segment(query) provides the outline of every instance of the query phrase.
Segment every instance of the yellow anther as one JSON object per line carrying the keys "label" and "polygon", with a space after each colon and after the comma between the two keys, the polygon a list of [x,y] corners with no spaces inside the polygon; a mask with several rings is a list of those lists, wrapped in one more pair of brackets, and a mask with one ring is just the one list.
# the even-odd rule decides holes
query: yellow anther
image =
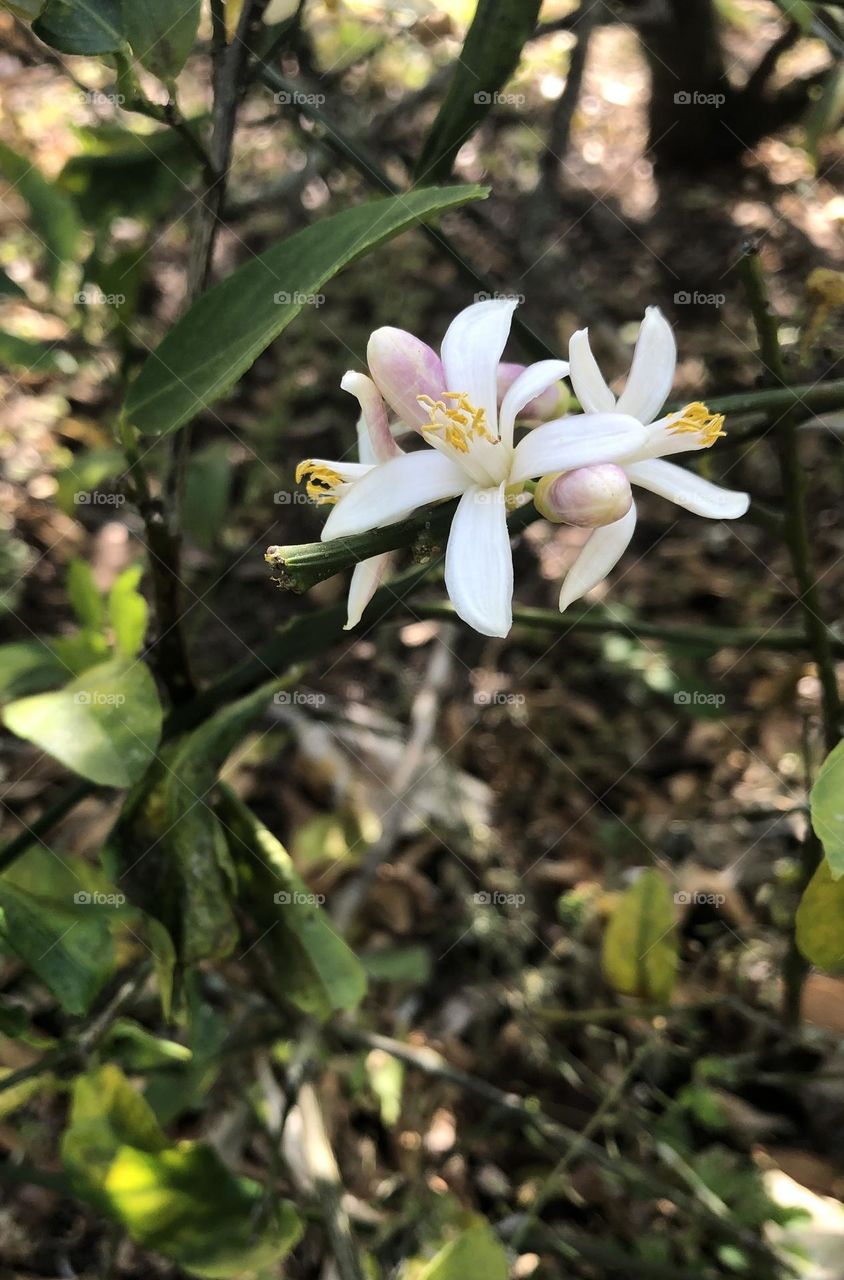
{"label": "yellow anther", "polygon": [[343,482],[340,474],[330,467],[318,464],[310,460],[303,460],[297,467],[295,475],[296,483],[300,483],[305,476],[309,477],[306,484],[306,491],[309,498],[318,503],[325,504],[334,504],[337,500],[337,496],[333,491],[341,486]]}
{"label": "yellow anther", "polygon": [[[437,435],[452,448],[461,453],[469,453],[471,439],[484,439],[494,444],[499,441],[487,430],[485,409],[475,408],[465,392],[443,392],[442,399],[436,401],[423,394],[416,398],[429,412],[430,420],[421,429],[423,434],[432,433]],[[452,402],[451,407],[445,402]]]}
{"label": "yellow anther", "polygon": [[668,426],[668,430],[678,433],[694,433],[700,435],[701,447],[711,447],[717,439],[724,437],[726,433],[722,429],[725,420],[723,415],[711,413],[703,402],[692,402],[684,407],[672,422]]}

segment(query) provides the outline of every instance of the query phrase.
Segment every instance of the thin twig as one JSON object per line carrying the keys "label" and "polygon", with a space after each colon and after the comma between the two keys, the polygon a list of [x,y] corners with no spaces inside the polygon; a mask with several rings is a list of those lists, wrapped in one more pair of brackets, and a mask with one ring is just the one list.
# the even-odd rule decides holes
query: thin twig
{"label": "thin twig", "polygon": [[[827,751],[831,751],[840,739],[841,707],[834,660],[833,639],[823,616],[812,549],[807,510],[807,485],[800,455],[797,413],[791,409],[774,422],[784,510],[783,536],[788,549],[799,594],[798,601],[803,617],[806,641],[814,656],[821,686],[823,736]],[[742,275],[758,336],[761,358],[770,376],[784,385],[787,380],[788,373],[779,343],[777,319],[771,309],[768,287],[758,252],[752,248],[742,259]],[[797,947],[795,929],[792,924],[788,953],[783,969],[784,1015],[791,1024],[799,1022],[803,985],[809,966]],[[809,824],[802,846],[798,889],[803,893],[823,857],[822,845]]]}

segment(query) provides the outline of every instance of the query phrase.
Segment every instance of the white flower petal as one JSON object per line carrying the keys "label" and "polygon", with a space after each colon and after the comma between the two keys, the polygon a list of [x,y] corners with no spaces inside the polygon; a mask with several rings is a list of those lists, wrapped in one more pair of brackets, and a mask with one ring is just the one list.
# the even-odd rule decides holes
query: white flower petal
{"label": "white flower petal", "polygon": [[485,411],[488,429],[495,433],[497,421],[497,372],[499,361],[509,334],[512,316],[517,304],[515,300],[492,299],[473,304],[457,315],[446,332],[441,349],[447,392],[465,393],[474,406]]}
{"label": "white flower petal", "polygon": [[636,525],[636,508],[634,503],[626,515],[619,520],[593,531],[567,575],[562,588],[559,601],[560,611],[564,611],[571,603],[580,598],[604,579],[620,559],[630,542]]}
{"label": "white flower petal", "polygon": [[426,449],[417,452],[401,455],[372,469],[357,483],[341,496],[330,512],[321,535],[323,541],[356,534],[397,522],[409,515],[417,508],[462,493],[470,482],[462,468],[436,450]]}
{"label": "white flower petal", "polygon": [[624,389],[618,400],[617,408],[619,412],[630,414],[645,424],[651,424],[667,400],[673,381],[676,364],[676,343],[671,327],[657,306],[647,307],[639,332],[628,378]]}
{"label": "white flower petal", "polygon": [[546,360],[535,363],[524,370],[514,381],[504,396],[499,412],[499,435],[503,444],[512,445],[515,420],[518,415],[532,400],[541,395],[550,387],[568,374],[569,366],[567,362],[556,360]]}
{"label": "white flower petal", "polygon": [[647,437],[646,429],[636,419],[614,413],[568,416],[537,427],[521,440],[515,448],[509,482],[516,483],[548,474],[600,463],[623,460],[641,448]]}
{"label": "white flower petal", "polygon": [[348,371],[341,380],[341,388],[356,397],[360,405],[362,424],[366,431],[358,431],[359,457],[361,462],[375,463],[385,461],[401,452],[391,433],[384,401],[373,380],[362,373]]}
{"label": "white flower petal", "polygon": [[575,332],[571,337],[569,343],[570,379],[575,393],[585,413],[608,413],[615,409],[616,399],[606,382],[593,355],[588,336],[588,330],[584,328]]}
{"label": "white flower petal", "polygon": [[483,635],[503,637],[509,633],[512,623],[513,567],[506,516],[504,486],[494,489],[471,488],[463,494],[453,520],[447,546],[445,566],[445,585],[458,617]]}
{"label": "white flower petal", "polygon": [[358,563],[354,568],[349,590],[347,620],[343,630],[350,630],[359,622],[366,607],[389,569],[393,559],[393,552],[386,552]]}
{"label": "white flower petal", "polygon": [[665,461],[655,459],[626,465],[624,469],[632,482],[700,516],[715,519],[734,519],[746,514],[751,499],[748,494],[723,488],[686,469]]}
{"label": "white flower petal", "polygon": [[328,469],[334,472],[344,481],[357,481],[375,469],[374,464],[370,463],[339,460],[331,460],[316,458],[307,459],[309,466]]}
{"label": "white flower petal", "polygon": [[647,438],[645,443],[629,460],[637,462],[692,451],[696,451],[706,447],[699,433],[671,430],[672,425],[682,415],[678,412],[674,412],[650,424],[647,428]]}

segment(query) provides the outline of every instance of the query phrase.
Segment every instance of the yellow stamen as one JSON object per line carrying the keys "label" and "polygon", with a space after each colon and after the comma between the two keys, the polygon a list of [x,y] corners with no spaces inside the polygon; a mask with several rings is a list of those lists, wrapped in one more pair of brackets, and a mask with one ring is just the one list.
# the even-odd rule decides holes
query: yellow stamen
{"label": "yellow stamen", "polygon": [[[443,392],[442,399],[437,401],[426,395],[421,395],[416,398],[429,412],[430,420],[421,428],[423,435],[433,432],[459,453],[468,453],[472,439],[483,439],[496,444],[499,440],[487,429],[485,409],[474,407],[465,392]],[[452,408],[445,402],[453,402]]]}
{"label": "yellow stamen", "polygon": [[711,413],[703,402],[692,402],[684,407],[673,421],[668,425],[668,430],[677,433],[697,433],[701,439],[701,447],[711,447],[717,439],[724,437],[726,433],[722,429],[725,420],[723,415]]}
{"label": "yellow stamen", "polygon": [[306,491],[310,499],[321,504],[332,504],[337,502],[337,495],[331,491],[342,485],[343,481],[339,473],[327,466],[318,464],[310,460],[304,460],[298,464],[295,475],[295,480],[298,485],[304,477],[308,476]]}

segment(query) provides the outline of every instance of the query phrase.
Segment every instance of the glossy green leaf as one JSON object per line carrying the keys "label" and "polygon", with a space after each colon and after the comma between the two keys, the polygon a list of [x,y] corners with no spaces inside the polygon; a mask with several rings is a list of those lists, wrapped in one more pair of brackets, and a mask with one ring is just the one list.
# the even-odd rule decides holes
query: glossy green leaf
{"label": "glossy green leaf", "polygon": [[678,949],[671,894],[667,883],[655,869],[646,869],[620,897],[607,927],[603,947],[603,971],[609,983],[621,994],[657,1000],[668,1000],[673,989],[676,976]]}
{"label": "glossy green leaf", "polygon": [[228,787],[220,787],[219,809],[237,870],[240,895],[261,936],[261,943],[271,954],[281,994],[300,1009],[325,1019],[337,1010],[355,1008],[366,992],[366,976],[358,959],[337,932],[294,866],[284,847]]}
{"label": "glossy green leaf", "polygon": [[62,1158],[77,1193],[117,1220],[136,1242],[169,1258],[189,1273],[212,1278],[247,1280],[280,1260],[299,1240],[302,1226],[291,1203],[267,1197],[259,1183],[233,1175],[211,1147],[191,1142],[170,1144],[149,1106],[115,1065],[109,1064],[76,1079],[70,1121],[62,1142]]}
{"label": "glossy green leaf", "polygon": [[78,621],[83,628],[87,627],[95,631],[102,629],[105,621],[105,608],[102,596],[95,582],[91,566],[84,561],[74,557],[69,566],[67,576],[67,591],[70,602]]}
{"label": "glossy green leaf", "polygon": [[7,705],[3,713],[3,722],[13,733],[34,743],[80,775],[102,785],[117,787],[128,787],[143,774],[152,760],[161,735],[162,715],[154,680],[144,663],[113,659],[84,672],[63,689],[18,700]]}
{"label": "glossy green leaf", "polygon": [[507,1280],[510,1272],[506,1253],[487,1223],[480,1222],[465,1230],[436,1254],[418,1273],[414,1273],[414,1280]]}
{"label": "glossy green leaf", "polygon": [[0,878],[0,940],[14,951],[49,989],[68,1014],[84,1014],[113,969],[113,953],[108,908],[98,908],[94,903],[74,902],[72,892],[63,900],[37,894],[20,887],[7,876]]}
{"label": "glossy green leaf", "polygon": [[101,55],[115,52],[125,43],[126,37],[120,0],[48,0],[47,5],[33,26],[33,31],[46,43],[65,54]]}
{"label": "glossy green leaf", "polygon": [[844,740],[841,741],[825,759],[810,794],[810,810],[812,826],[821,843],[833,877],[837,879],[844,874]]}
{"label": "glossy green leaf", "polygon": [[0,646],[0,699],[17,698],[61,685],[68,677],[68,669],[59,659],[46,640],[34,639]]}
{"label": "glossy green leaf", "polygon": [[468,140],[495,103],[497,95],[517,67],[524,43],[535,30],[541,0],[478,0],[476,11],[461,52],[456,61],[454,74],[445,99],[423,146],[416,168],[416,181],[440,181],[448,177],[459,148]]}
{"label": "glossy green leaf", "polygon": [[74,206],[66,194],[55,184],[48,181],[27,157],[22,156],[0,142],[0,175],[12,185],[29,207],[32,228],[46,250],[46,268],[51,282],[55,285],[66,264],[74,260],[79,240],[80,226]]}
{"label": "glossy green leaf", "polygon": [[119,881],[127,885],[131,900],[162,924],[173,939],[179,959],[187,965],[209,957],[223,957],[233,949],[239,935],[232,907],[236,876],[223,829],[211,806],[212,792],[224,760],[262,710],[281,681],[273,681],[215,714],[196,730],[164,746],[158,762],[130,796],[108,844]]}
{"label": "glossy green leaf", "polygon": [[115,581],[109,595],[108,606],[109,621],[114,632],[116,650],[126,658],[134,658],[142,649],[147,627],[148,613],[147,601],[138,589],[143,570],[139,564],[126,569]]}
{"label": "glossy green leaf", "polygon": [[486,195],[486,190],[475,185],[440,189],[416,190],[398,197],[372,201],[322,219],[234,271],[228,278],[204,294],[170,331],[157,349],[149,356],[128,393],[124,411],[126,420],[144,433],[159,436],[175,430],[223,395],[331,277],[345,266],[394,235],[435,214]]}
{"label": "glossy green leaf", "polygon": [[796,941],[801,952],[811,963],[831,973],[844,972],[844,879],[834,880],[828,863],[825,859],[816,870],[800,901],[796,915]]}
{"label": "glossy green leaf", "polygon": [[194,44],[200,13],[200,0],[180,0],[175,6],[171,0],[122,0],[124,26],[135,56],[147,70],[167,83],[172,82],[182,70]]}

